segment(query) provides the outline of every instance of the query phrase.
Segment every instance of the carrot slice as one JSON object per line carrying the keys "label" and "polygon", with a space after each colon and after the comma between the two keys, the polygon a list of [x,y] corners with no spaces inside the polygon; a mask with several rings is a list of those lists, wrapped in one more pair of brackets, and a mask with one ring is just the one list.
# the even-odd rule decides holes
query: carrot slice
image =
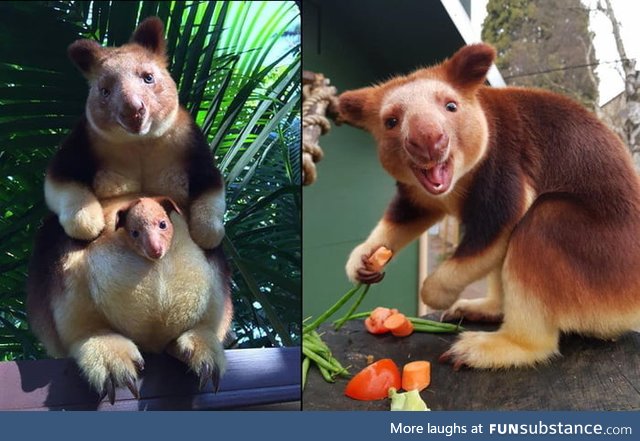
{"label": "carrot slice", "polygon": [[394,336],[403,337],[407,336],[413,333],[414,328],[412,323],[408,320],[404,314],[400,313],[395,313],[388,317],[384,322],[384,327],[388,328]]}
{"label": "carrot slice", "polygon": [[394,308],[376,307],[370,314],[368,318],[364,322],[366,330],[373,334],[382,334],[390,332],[390,330],[384,326],[384,321],[392,315],[398,313],[398,310]]}
{"label": "carrot slice", "polygon": [[415,361],[406,364],[403,368],[402,381],[402,387],[405,391],[416,390],[421,391],[429,386],[431,379],[431,366],[429,361]]}
{"label": "carrot slice", "polygon": [[393,256],[393,252],[389,249],[381,245],[368,259],[370,265],[370,269],[377,272],[381,271],[391,258]]}
{"label": "carrot slice", "polygon": [[384,326],[384,321],[395,312],[398,310],[392,310],[388,308],[382,307],[376,307],[371,313],[367,319],[365,319],[365,326],[368,332],[375,334],[379,334],[388,333],[389,329]]}
{"label": "carrot slice", "polygon": [[364,324],[367,331],[372,334],[384,334],[390,332],[388,328],[384,327],[383,322],[377,321],[371,318],[373,317],[369,317],[365,319]]}

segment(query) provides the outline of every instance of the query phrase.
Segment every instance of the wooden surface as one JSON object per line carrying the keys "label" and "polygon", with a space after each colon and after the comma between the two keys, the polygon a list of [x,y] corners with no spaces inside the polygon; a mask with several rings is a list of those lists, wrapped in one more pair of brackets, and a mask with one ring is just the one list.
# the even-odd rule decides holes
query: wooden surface
{"label": "wooden surface", "polygon": [[[493,371],[484,371],[464,369],[454,373],[450,365],[437,363],[437,359],[455,340],[456,336],[417,333],[405,338],[397,338],[390,335],[374,336],[365,331],[362,321],[348,322],[338,333],[325,326],[320,330],[327,332],[322,337],[343,365],[351,365],[350,372],[355,373],[366,366],[366,355],[373,355],[375,359],[392,358],[400,368],[409,361],[426,360],[432,363],[432,384],[420,394],[432,410],[640,410],[640,333],[630,333],[614,342],[570,336],[563,337],[560,347],[562,356],[545,365],[534,368]],[[342,395],[348,380],[339,378],[334,384],[326,383],[313,366],[309,372],[303,396],[303,409],[308,410],[389,410],[389,400],[365,402],[350,399]],[[466,329],[493,330],[496,326],[465,324]]]}
{"label": "wooden surface", "polygon": [[186,365],[168,356],[145,354],[145,371],[139,384],[141,399],[137,401],[126,387],[116,391],[116,403],[112,405],[106,401],[99,402],[97,393],[93,392],[79,374],[75,363],[69,359],[9,362],[0,363],[0,410],[189,410],[257,408],[264,406],[273,409],[270,405],[287,403],[286,409],[299,408],[300,392],[300,347],[290,348],[240,349],[226,351],[228,363],[226,374],[222,377],[218,393],[214,393],[210,383],[203,391],[199,391],[197,377],[189,372]]}

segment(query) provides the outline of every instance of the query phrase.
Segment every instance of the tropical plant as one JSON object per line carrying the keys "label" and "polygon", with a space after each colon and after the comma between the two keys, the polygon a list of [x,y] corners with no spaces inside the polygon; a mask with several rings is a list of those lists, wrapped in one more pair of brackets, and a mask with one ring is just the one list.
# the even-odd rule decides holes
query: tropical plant
{"label": "tropical plant", "polygon": [[77,73],[65,55],[68,44],[79,38],[92,38],[108,46],[126,43],[137,23],[147,16],[158,15],[166,25],[170,70],[180,89],[180,101],[195,117],[207,137],[227,184],[226,238],[223,243],[234,272],[235,330],[238,346],[290,345],[299,343],[300,294],[300,200],[299,129],[300,77],[299,10],[293,1],[270,2],[183,2],[173,1],[105,2],[91,1],[17,2],[0,2],[0,198],[0,360],[41,357],[41,349],[28,330],[24,308],[24,291],[28,260],[35,231],[47,211],[43,199],[42,186],[44,170],[57,145],[82,113],[86,96],[85,80]]}

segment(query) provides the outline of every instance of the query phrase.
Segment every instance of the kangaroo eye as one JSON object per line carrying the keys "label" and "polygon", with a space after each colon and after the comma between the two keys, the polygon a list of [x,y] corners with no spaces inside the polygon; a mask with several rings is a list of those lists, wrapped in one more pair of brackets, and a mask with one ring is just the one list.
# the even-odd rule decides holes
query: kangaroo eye
{"label": "kangaroo eye", "polygon": [[131,233],[131,236],[134,238],[138,238],[140,234],[139,231],[135,230],[134,229]]}
{"label": "kangaroo eye", "polygon": [[384,124],[387,129],[392,129],[397,126],[398,122],[398,119],[396,118],[389,118],[384,121]]}
{"label": "kangaroo eye", "polygon": [[105,88],[101,88],[100,91],[101,96],[104,98],[106,98],[110,96],[110,92],[109,90]]}
{"label": "kangaroo eye", "polygon": [[143,77],[144,82],[148,84],[153,84],[154,82],[154,76],[151,74],[145,74]]}
{"label": "kangaroo eye", "polygon": [[165,230],[167,228],[167,224],[166,221],[162,220],[164,221],[160,221],[159,226],[159,227],[161,230]]}
{"label": "kangaroo eye", "polygon": [[445,106],[446,110],[450,112],[456,112],[457,110],[457,104],[454,102],[448,102]]}

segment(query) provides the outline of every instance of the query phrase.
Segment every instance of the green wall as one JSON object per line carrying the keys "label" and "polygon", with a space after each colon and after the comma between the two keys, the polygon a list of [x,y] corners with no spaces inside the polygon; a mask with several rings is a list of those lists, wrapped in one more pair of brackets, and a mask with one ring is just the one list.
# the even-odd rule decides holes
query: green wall
{"label": "green wall", "polygon": [[[325,153],[323,160],[317,164],[318,180],[313,184],[304,188],[303,221],[303,316],[317,315],[330,306],[351,287],[344,270],[347,258],[353,248],[364,240],[380,218],[395,191],[394,181],[384,171],[378,162],[374,140],[368,133],[345,125],[334,128],[319,141]],[[305,69],[325,74],[340,91],[366,86],[389,75],[367,57],[341,29],[338,20],[328,21],[323,10],[323,20],[318,20],[318,9],[306,3],[303,14],[304,37],[303,42],[303,64]],[[418,244],[413,243],[402,251],[389,265],[383,282],[372,287],[360,310],[367,310],[380,305],[395,307],[408,314],[415,315],[417,310]]]}

